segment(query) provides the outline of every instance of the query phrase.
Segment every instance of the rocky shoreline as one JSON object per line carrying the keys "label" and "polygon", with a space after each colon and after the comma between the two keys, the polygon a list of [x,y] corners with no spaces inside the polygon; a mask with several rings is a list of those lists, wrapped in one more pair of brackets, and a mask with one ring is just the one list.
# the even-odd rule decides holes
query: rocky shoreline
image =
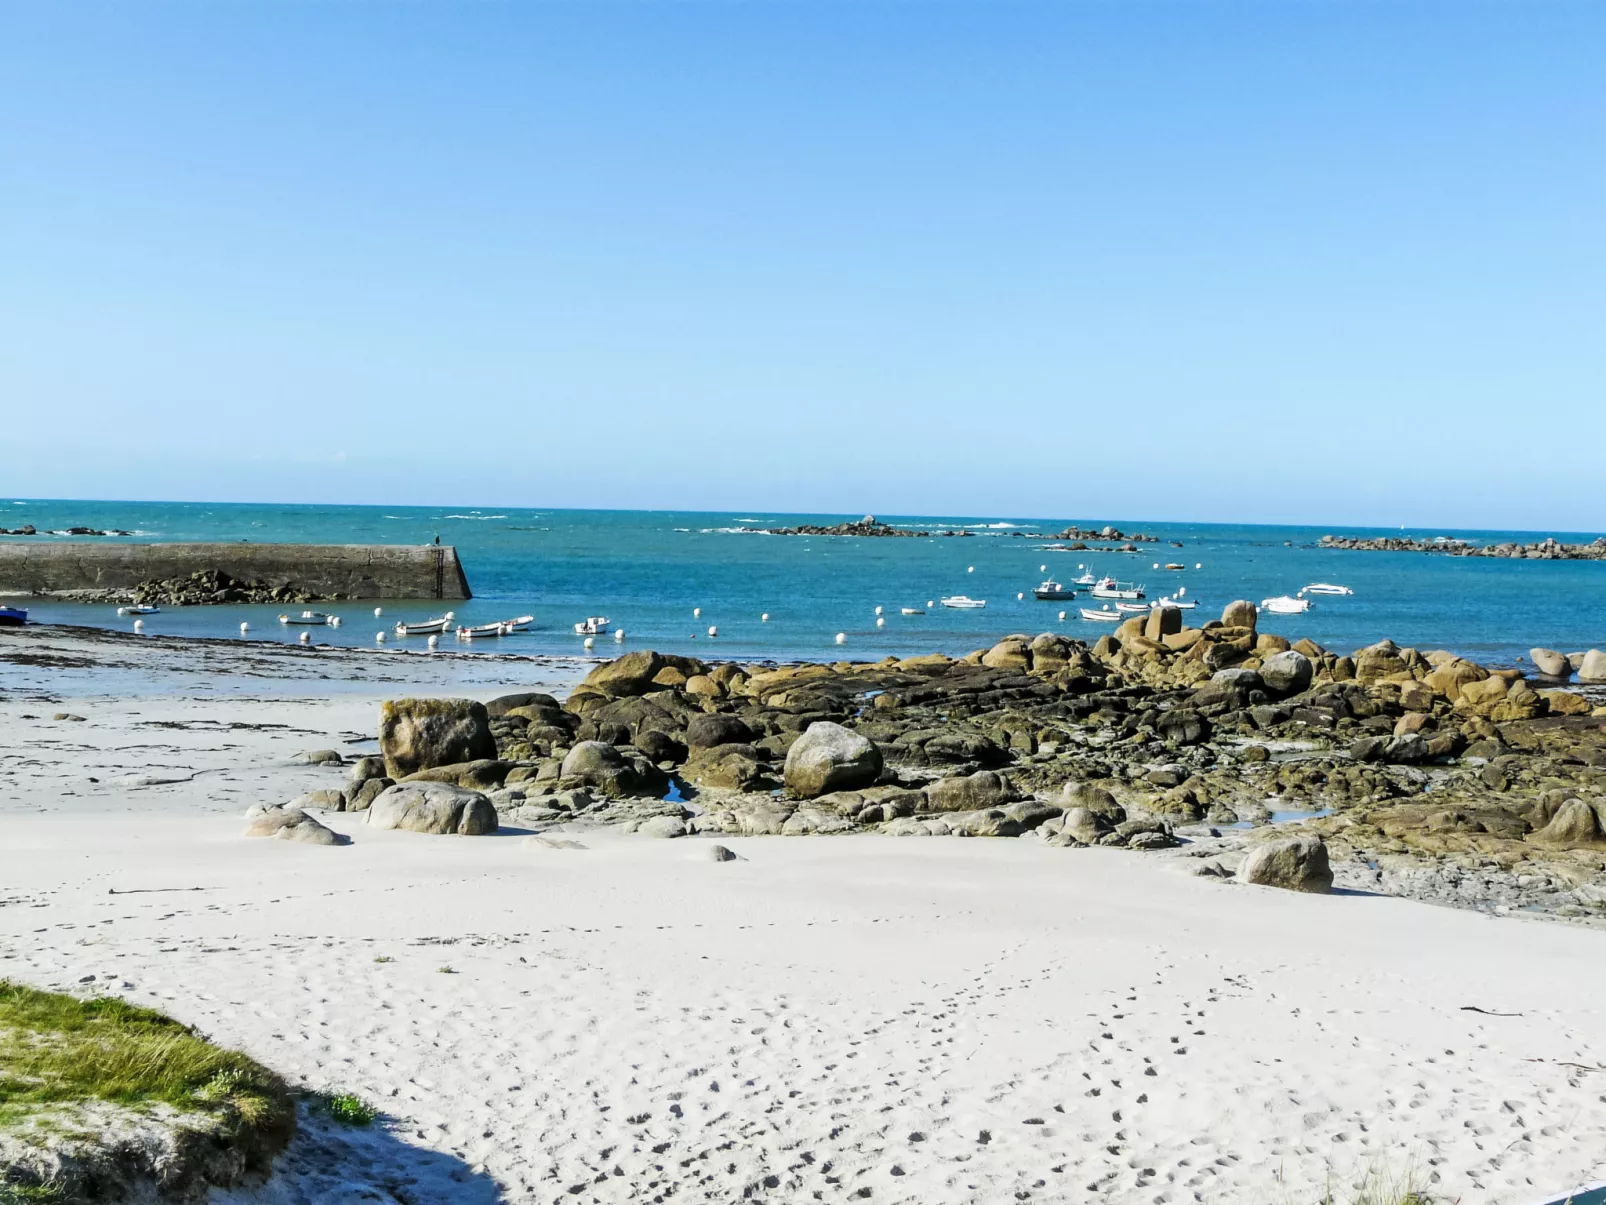
{"label": "rocky shoreline", "polygon": [[[860,520],[831,525],[803,525],[787,528],[735,528],[739,533],[790,536],[848,536],[880,538],[976,537],[976,531],[962,529],[929,531],[898,527],[879,520],[874,515],[866,515]],[[1008,532],[1011,537],[1067,541],[1108,540],[1125,542],[1126,547],[1092,549],[1096,551],[1136,551],[1136,543],[1159,543],[1159,537],[1142,533],[1127,534],[1110,525],[1097,530],[1082,528],[1074,524],[1057,533],[1052,533],[1015,529]],[[1087,550],[1085,543],[1072,544],[1074,550]]]}
{"label": "rocky shoreline", "polygon": [[11,529],[0,527],[0,536],[14,536],[27,537],[39,535],[54,537],[75,537],[82,536],[105,537],[120,537],[133,536],[135,532],[116,529],[107,529],[103,530],[85,526],[75,526],[63,529],[56,529],[41,533],[33,524],[26,524],[18,528]]}
{"label": "rocky shoreline", "polygon": [[147,580],[130,587],[120,587],[47,591],[34,595],[68,602],[179,606],[238,604],[300,604],[348,600],[340,593],[321,593],[294,583],[273,583],[259,578],[241,579],[217,569],[196,572],[186,577]]}
{"label": "rocky shoreline", "polygon": [[[557,839],[599,824],[656,836],[889,834],[1018,837],[1051,844],[1171,852],[1196,873],[1226,878],[1277,874],[1299,889],[1355,888],[1498,912],[1518,911],[1606,924],[1606,689],[1561,684],[1574,667],[1564,654],[1534,649],[1552,679],[1478,665],[1452,654],[1377,643],[1347,655],[1257,631],[1255,607],[1242,601],[1199,628],[1185,628],[1175,608],[1133,618],[1092,646],[1054,634],[1011,636],[960,659],[936,655],[863,663],[741,664],[638,651],[598,666],[565,700],[533,691],[492,700],[397,700],[387,706],[379,756],[352,764],[345,787],[297,801],[296,809],[377,810],[369,822],[428,831],[491,832],[500,818]],[[318,841],[322,836],[292,816],[265,820],[273,836]],[[1592,649],[1578,664],[1606,679],[1606,654]]]}
{"label": "rocky shoreline", "polygon": [[1454,556],[1547,560],[1606,560],[1606,536],[1587,544],[1565,544],[1550,538],[1529,544],[1511,542],[1489,545],[1482,545],[1447,537],[1428,539],[1389,536],[1369,537],[1334,536],[1329,534],[1322,537],[1319,543],[1320,548],[1365,551],[1400,551],[1433,553]]}

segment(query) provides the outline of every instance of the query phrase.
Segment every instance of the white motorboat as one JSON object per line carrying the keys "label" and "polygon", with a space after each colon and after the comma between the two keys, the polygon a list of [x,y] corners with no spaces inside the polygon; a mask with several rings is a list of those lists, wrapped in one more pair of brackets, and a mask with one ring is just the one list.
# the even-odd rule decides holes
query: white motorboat
{"label": "white motorboat", "polygon": [[117,614],[139,616],[155,614],[159,613],[159,608],[154,605],[132,604],[133,605],[122,606],[117,609]]}
{"label": "white motorboat", "polygon": [[306,610],[297,615],[282,614],[278,617],[281,624],[294,625],[309,625],[314,626],[329,625],[333,618],[330,614],[321,612]]}
{"label": "white motorboat", "polygon": [[417,623],[398,622],[393,629],[398,637],[405,637],[419,635],[432,635],[444,633],[450,629],[451,617],[440,617]]}
{"label": "white motorboat", "polygon": [[530,614],[503,621],[502,625],[509,632],[520,632],[529,630],[533,622],[534,617]]}
{"label": "white motorboat", "polygon": [[593,616],[581,622],[574,623],[574,634],[585,636],[593,636],[605,633],[611,625],[611,621],[607,617]]}
{"label": "white motorboat", "polygon": [[920,615],[927,614],[925,610],[921,608],[903,607],[900,612],[904,615]]}
{"label": "white motorboat", "polygon": [[945,597],[940,600],[942,606],[955,609],[980,609],[986,607],[986,601],[973,599],[963,595]]}
{"label": "white motorboat", "polygon": [[459,639],[470,640],[478,638],[501,637],[508,633],[507,624],[500,622],[469,626],[459,626],[456,634]]}
{"label": "white motorboat", "polygon": [[1046,580],[1033,590],[1033,595],[1038,600],[1064,600],[1076,598],[1076,591],[1050,578]]}
{"label": "white motorboat", "polygon": [[1098,579],[1090,570],[1085,572],[1079,577],[1074,580],[1074,584],[1081,586],[1093,586],[1097,584]]}
{"label": "white motorboat", "polygon": [[1118,600],[1140,600],[1146,598],[1142,584],[1122,582],[1110,577],[1105,577],[1098,580],[1092,587],[1090,592],[1094,598]]}
{"label": "white motorboat", "polygon": [[1080,613],[1083,620],[1097,622],[1120,622],[1124,617],[1122,613],[1113,609],[1098,610],[1087,608],[1081,608]]}
{"label": "white motorboat", "polygon": [[1305,587],[1300,593],[1335,596],[1345,596],[1354,594],[1353,589],[1340,585],[1329,583],[1313,583]]}
{"label": "white motorboat", "polygon": [[1312,604],[1309,599],[1288,596],[1284,595],[1263,600],[1260,605],[1261,609],[1276,614],[1298,614],[1306,612],[1311,608]]}

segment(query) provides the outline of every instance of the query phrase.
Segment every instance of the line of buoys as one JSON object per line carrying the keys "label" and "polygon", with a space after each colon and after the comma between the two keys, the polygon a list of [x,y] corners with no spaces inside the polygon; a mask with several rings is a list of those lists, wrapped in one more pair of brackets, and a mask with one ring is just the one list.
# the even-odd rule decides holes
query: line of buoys
{"label": "line of buoys", "polygon": [[845,632],[838,632],[835,637],[835,643],[839,645],[845,644],[847,638]]}

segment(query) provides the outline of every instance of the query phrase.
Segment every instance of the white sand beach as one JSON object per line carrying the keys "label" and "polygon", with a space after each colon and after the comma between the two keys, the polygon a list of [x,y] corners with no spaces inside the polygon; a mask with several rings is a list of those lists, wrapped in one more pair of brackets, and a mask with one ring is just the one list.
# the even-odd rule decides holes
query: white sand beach
{"label": "white sand beach", "polygon": [[1315,1202],[1381,1167],[1449,1200],[1521,1204],[1606,1174],[1606,934],[1584,927],[1487,916],[1355,893],[1308,896],[1187,876],[1182,859],[1001,840],[872,836],[722,839],[742,860],[712,861],[709,841],[575,831],[581,849],[533,844],[515,827],[472,839],[368,830],[360,813],[324,817],[353,842],[334,848],[241,838],[244,808],[339,784],[341,771],[293,761],[310,748],[370,753],[379,700],[390,694],[552,689],[584,672],[564,663],[216,651],[204,645],[97,656],[30,633],[37,659],[0,661],[0,975],[40,986],[115,993],[160,1007],[315,1090],[356,1092],[382,1110],[374,1131],[303,1130],[268,1186],[216,1196],[226,1202],[1006,1201]]}

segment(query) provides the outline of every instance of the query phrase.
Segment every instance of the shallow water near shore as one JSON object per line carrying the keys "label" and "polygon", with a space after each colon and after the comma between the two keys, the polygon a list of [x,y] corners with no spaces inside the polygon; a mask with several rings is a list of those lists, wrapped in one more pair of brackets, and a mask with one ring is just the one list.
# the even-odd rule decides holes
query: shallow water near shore
{"label": "shallow water near shore", "polygon": [[[134,542],[187,540],[336,543],[441,543],[457,545],[475,598],[465,603],[386,602],[377,620],[371,603],[329,604],[343,626],[310,628],[314,643],[370,647],[399,620],[416,621],[450,609],[468,625],[532,614],[531,632],[451,648],[480,652],[582,655],[572,624],[590,615],[605,615],[626,632],[624,646],[736,659],[867,659],[937,651],[960,655],[1009,633],[1053,630],[1092,641],[1109,628],[1078,618],[1089,599],[1038,603],[1030,592],[1047,575],[1068,585],[1083,569],[1145,584],[1150,599],[1186,590],[1189,623],[1216,617],[1227,601],[1292,593],[1311,582],[1338,582],[1356,590],[1353,597],[1320,597],[1304,616],[1262,615],[1261,629],[1347,651],[1385,637],[1419,647],[1446,647],[1483,662],[1513,662],[1535,644],[1569,651],[1606,644],[1606,562],[1529,561],[1315,548],[1322,534],[1403,534],[1366,529],[1131,522],[1112,517],[880,516],[915,531],[965,530],[968,536],[911,539],[743,535],[740,529],[840,522],[858,515],[366,507],[0,500],[0,527],[34,524],[42,533],[77,526],[134,531]],[[236,637],[246,621],[251,639],[295,642],[303,629],[279,624],[280,605],[171,608],[143,620],[147,635]],[[1022,532],[1056,532],[1072,524],[1157,535],[1135,553],[1051,551]],[[113,605],[28,602],[36,621],[133,628]],[[1601,533],[1420,530],[1410,536],[1450,535],[1485,542],[1544,538],[1586,543]],[[961,592],[989,603],[984,610],[961,611],[926,605]],[[608,636],[597,638],[594,656],[612,656],[621,646]],[[1170,562],[1186,564],[1182,572],[1152,568]]]}

